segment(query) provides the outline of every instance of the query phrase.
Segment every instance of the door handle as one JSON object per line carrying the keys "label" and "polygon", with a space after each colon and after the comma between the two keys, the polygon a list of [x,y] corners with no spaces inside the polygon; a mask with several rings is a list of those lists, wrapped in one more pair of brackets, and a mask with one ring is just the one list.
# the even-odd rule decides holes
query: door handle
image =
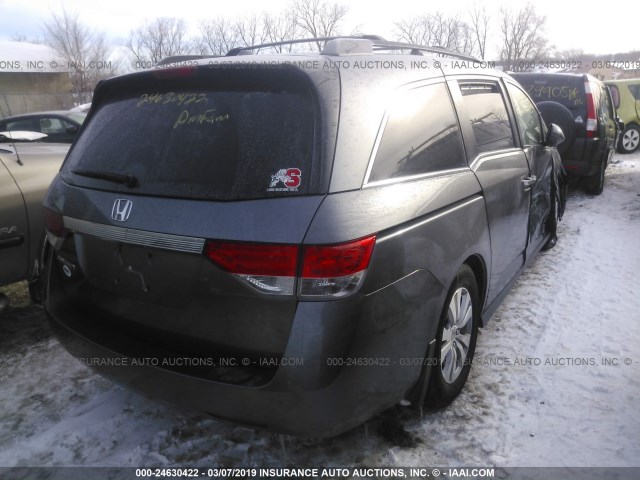
{"label": "door handle", "polygon": [[15,237],[11,237],[4,239],[0,240],[0,249],[9,248],[19,246],[24,242],[24,237],[22,236],[13,236]]}
{"label": "door handle", "polygon": [[526,191],[530,190],[531,186],[536,182],[537,178],[535,175],[531,175],[531,176],[523,178],[521,181],[524,187],[525,191]]}

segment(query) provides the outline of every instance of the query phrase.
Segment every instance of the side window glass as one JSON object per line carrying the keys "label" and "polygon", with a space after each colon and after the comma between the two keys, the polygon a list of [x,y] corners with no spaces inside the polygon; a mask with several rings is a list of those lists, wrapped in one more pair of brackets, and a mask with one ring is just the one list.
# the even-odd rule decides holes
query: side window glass
{"label": "side window glass", "polygon": [[539,115],[537,110],[531,101],[523,91],[517,87],[507,83],[507,88],[512,101],[518,126],[521,141],[523,146],[541,144],[543,132]]}
{"label": "side window glass", "polygon": [[460,87],[463,97],[464,104],[469,116],[476,143],[478,153],[510,148],[515,146],[511,126],[501,91],[497,83],[472,83],[460,82]]}
{"label": "side window glass", "polygon": [[66,133],[66,124],[61,119],[54,117],[39,118],[40,130],[41,132],[49,135],[52,134],[62,134]]}
{"label": "side window glass", "polygon": [[459,128],[447,87],[442,83],[402,92],[394,99],[386,125],[368,181],[372,182],[394,178],[416,175],[467,166]]}
{"label": "side window glass", "polygon": [[599,93],[598,98],[599,96],[599,102],[596,103],[596,107],[598,112],[598,115],[602,121],[606,123],[608,119],[608,114],[606,106],[606,96],[600,86],[598,86],[597,89]]}
{"label": "side window glass", "polygon": [[612,120],[615,116],[611,99],[608,89],[607,89],[606,85],[602,87],[603,93],[604,105],[603,107],[606,113],[605,113],[607,121]]}
{"label": "side window glass", "polygon": [[616,109],[620,107],[620,97],[618,87],[614,85],[609,85],[609,89],[611,93],[613,100]]}
{"label": "side window glass", "polygon": [[35,127],[33,119],[22,119],[18,120],[12,121],[7,122],[6,127],[6,131],[39,131]]}
{"label": "side window glass", "polygon": [[640,100],[640,85],[630,85],[629,88],[635,100]]}

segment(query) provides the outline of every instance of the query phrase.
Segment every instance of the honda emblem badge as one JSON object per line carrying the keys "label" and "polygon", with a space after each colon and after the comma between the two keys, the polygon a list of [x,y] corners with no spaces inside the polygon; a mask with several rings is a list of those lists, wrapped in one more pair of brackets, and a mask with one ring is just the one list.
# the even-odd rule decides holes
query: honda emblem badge
{"label": "honda emblem badge", "polygon": [[112,210],[111,218],[116,221],[122,222],[127,221],[129,217],[132,209],[132,201],[125,199],[118,199],[114,202]]}

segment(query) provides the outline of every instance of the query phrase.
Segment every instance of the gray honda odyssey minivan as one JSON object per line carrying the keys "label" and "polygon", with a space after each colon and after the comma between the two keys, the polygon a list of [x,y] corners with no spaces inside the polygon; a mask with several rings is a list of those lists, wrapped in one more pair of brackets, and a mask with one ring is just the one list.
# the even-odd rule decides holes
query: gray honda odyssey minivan
{"label": "gray honda odyssey minivan", "polygon": [[72,354],[113,380],[154,397],[189,406],[234,421],[298,435],[329,436],[346,431],[403,399],[440,408],[453,401],[469,376],[479,326],[486,322],[526,264],[542,249],[554,246],[556,222],[563,212],[562,168],[555,146],[563,139],[561,130],[553,125],[547,130],[531,100],[516,82],[496,71],[472,68],[473,59],[440,49],[384,41],[378,37],[330,38],[320,54],[254,54],[256,47],[234,50],[224,57],[193,59],[103,81],[95,91],[92,109],[44,201],[48,238],[45,307],[58,338]]}

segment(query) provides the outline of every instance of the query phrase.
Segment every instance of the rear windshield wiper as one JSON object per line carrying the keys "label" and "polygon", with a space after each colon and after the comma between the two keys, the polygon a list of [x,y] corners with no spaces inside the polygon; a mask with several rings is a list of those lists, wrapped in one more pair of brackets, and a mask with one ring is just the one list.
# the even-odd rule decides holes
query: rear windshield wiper
{"label": "rear windshield wiper", "polygon": [[114,183],[118,183],[126,186],[130,188],[134,188],[139,183],[136,177],[129,175],[107,172],[102,171],[86,170],[80,169],[78,170],[72,170],[72,173],[76,175],[92,178],[109,181]]}

